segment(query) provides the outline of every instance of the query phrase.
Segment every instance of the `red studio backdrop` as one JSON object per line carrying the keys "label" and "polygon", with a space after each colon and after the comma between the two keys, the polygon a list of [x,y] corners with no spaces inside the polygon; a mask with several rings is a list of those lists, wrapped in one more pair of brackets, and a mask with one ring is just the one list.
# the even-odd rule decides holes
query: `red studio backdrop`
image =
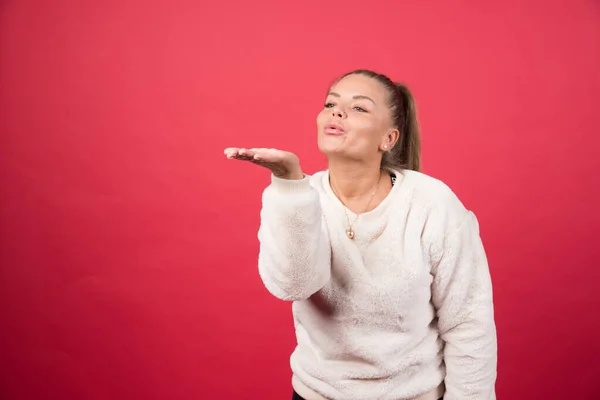
{"label": "red studio backdrop", "polygon": [[417,2],[227,1],[3,1],[0,8],[0,397],[5,400],[24,399],[286,399],[291,397],[289,355],[295,344],[290,304],[269,296],[257,275],[257,236],[261,192],[268,183],[268,173],[258,167],[224,159],[223,150],[227,146],[276,147],[297,152],[307,173],[327,167],[316,147],[316,118],[329,83],[338,75],[354,68],[373,68],[409,84],[418,100],[422,125],[424,172],[445,181],[478,216],[494,282],[499,346],[498,399],[598,399],[600,397],[599,247],[600,7],[598,1]]}

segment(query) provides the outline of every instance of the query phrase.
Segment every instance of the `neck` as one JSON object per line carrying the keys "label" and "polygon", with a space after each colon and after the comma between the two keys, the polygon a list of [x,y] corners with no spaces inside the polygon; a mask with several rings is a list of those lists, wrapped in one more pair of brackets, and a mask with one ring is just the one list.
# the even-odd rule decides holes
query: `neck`
{"label": "neck", "polygon": [[380,162],[374,163],[338,162],[329,161],[329,167],[330,183],[337,193],[345,200],[351,200],[360,198],[371,194],[373,190],[381,178],[381,173]]}

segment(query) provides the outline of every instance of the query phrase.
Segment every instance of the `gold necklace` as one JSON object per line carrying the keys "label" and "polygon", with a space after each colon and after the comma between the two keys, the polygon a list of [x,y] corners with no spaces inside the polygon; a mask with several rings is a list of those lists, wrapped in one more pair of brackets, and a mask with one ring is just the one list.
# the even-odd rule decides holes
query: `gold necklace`
{"label": "gold necklace", "polygon": [[[347,223],[349,227],[346,231],[347,237],[352,240],[356,236],[353,228],[361,214],[358,214],[352,223],[350,223],[350,219],[347,212],[347,207],[346,205],[337,192],[333,184],[331,186],[336,196],[344,206],[344,210],[346,217]],[[380,171],[380,176],[376,186],[363,212],[364,214],[368,210],[373,199],[378,190],[379,185],[381,181],[382,171]]]}

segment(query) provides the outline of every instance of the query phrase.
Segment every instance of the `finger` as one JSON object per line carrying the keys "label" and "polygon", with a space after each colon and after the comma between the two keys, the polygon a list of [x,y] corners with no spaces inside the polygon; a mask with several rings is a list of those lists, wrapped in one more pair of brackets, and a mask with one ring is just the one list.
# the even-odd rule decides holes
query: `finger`
{"label": "finger", "polygon": [[262,148],[261,149],[257,149],[255,157],[255,159],[264,160],[271,162],[278,162],[281,158],[281,151],[276,149]]}
{"label": "finger", "polygon": [[243,148],[239,150],[238,154],[246,159],[251,159],[253,158],[255,153],[252,149],[247,149]]}
{"label": "finger", "polygon": [[251,150],[253,154],[253,158],[256,160],[264,160],[265,158],[266,149],[262,148],[253,148]]}
{"label": "finger", "polygon": [[238,154],[241,156],[246,157],[252,157],[254,154],[251,149],[241,148],[238,150]]}
{"label": "finger", "polygon": [[255,160],[262,160],[273,161],[271,160],[272,158],[269,149],[263,148],[251,148],[253,149],[249,149],[244,153],[248,156]]}
{"label": "finger", "polygon": [[224,150],[224,154],[229,158],[231,158],[235,157],[238,153],[239,149],[235,147],[229,147]]}
{"label": "finger", "polygon": [[246,149],[240,149],[240,150],[233,158],[238,160],[247,161],[254,161],[254,155],[255,155],[253,151]]}

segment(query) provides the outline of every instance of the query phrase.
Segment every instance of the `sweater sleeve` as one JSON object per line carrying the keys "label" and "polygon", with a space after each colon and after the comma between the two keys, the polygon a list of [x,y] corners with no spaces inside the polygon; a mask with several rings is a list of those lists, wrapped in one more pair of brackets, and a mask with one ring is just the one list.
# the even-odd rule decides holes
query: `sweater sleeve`
{"label": "sweater sleeve", "polygon": [[484,248],[480,237],[478,221],[473,213],[460,207],[458,212],[447,219],[455,220],[454,228],[445,230],[437,247],[437,256],[433,266],[432,300],[437,311],[438,325],[442,339],[445,343],[444,358],[446,369],[445,385],[447,390],[443,400],[494,400],[497,362],[497,343],[494,313],[491,278]]}
{"label": "sweater sleeve", "polygon": [[300,180],[289,180],[278,178],[272,175],[270,184],[263,193],[260,225],[258,236],[260,247],[258,266],[260,276],[268,291],[276,297],[283,300],[303,300],[308,298],[324,286],[330,279],[331,248],[322,220],[322,211],[318,192],[310,185],[310,177],[306,176]]}

